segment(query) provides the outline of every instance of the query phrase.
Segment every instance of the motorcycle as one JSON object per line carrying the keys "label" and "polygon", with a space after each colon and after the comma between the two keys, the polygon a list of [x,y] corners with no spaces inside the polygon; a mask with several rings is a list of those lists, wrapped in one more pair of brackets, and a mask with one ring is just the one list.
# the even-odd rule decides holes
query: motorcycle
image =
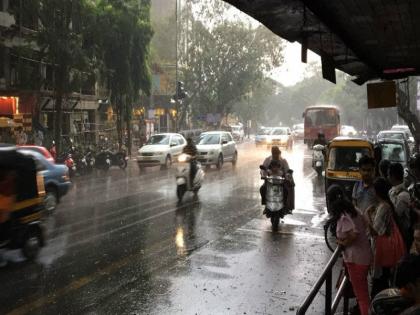
{"label": "motorcycle", "polygon": [[320,178],[322,176],[322,172],[324,169],[325,160],[324,159],[324,152],[325,148],[323,145],[319,144],[313,146],[312,162],[312,166],[317,173]]}
{"label": "motorcycle", "polygon": [[263,214],[265,214],[267,218],[270,218],[273,230],[277,230],[281,219],[286,215],[291,213],[292,208],[294,208],[294,189],[293,176],[292,178],[293,171],[290,170],[285,176],[273,175],[269,172],[265,166],[261,165],[260,167],[261,177],[265,182],[266,192],[265,190],[266,202]]}
{"label": "motorcycle", "polygon": [[128,156],[127,156],[125,151],[123,150],[116,152],[115,153],[108,149],[103,149],[100,153],[96,155],[94,164],[97,169],[101,169],[105,171],[108,171],[111,166],[116,166],[121,167],[119,168],[123,170],[127,167],[128,163]]}
{"label": "motorcycle", "polygon": [[57,157],[56,162],[58,164],[63,164],[67,166],[69,170],[69,176],[72,177],[76,174],[77,169],[75,159],[74,161],[72,153],[68,152],[64,152],[59,156]]}
{"label": "motorcycle", "polygon": [[181,154],[178,159],[179,164],[177,170],[176,178],[177,190],[177,196],[179,201],[182,201],[183,195],[188,191],[192,191],[196,195],[201,187],[205,174],[202,168],[200,163],[194,160],[193,163],[196,163],[196,171],[192,183],[190,179],[191,162],[192,156],[187,154]]}
{"label": "motorcycle", "polygon": [[81,158],[79,164],[78,162],[79,168],[79,170],[81,174],[86,174],[91,173],[93,169],[95,166],[95,159],[93,151],[92,152],[89,148]]}

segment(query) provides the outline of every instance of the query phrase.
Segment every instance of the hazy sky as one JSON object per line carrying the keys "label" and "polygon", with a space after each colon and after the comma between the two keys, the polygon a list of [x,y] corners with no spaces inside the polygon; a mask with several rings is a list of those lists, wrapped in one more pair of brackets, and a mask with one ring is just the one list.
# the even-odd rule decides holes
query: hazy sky
{"label": "hazy sky", "polygon": [[[303,79],[307,65],[301,62],[301,46],[298,42],[292,43],[286,41],[284,53],[284,62],[282,66],[273,70],[271,77],[272,78],[286,86],[294,85],[295,84]],[[320,62],[320,57],[316,54],[312,52],[308,51],[308,62]]]}

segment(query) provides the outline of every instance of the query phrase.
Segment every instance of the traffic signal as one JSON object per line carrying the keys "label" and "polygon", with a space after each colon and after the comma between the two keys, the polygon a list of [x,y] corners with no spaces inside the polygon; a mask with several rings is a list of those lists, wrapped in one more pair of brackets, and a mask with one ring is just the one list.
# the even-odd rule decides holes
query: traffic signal
{"label": "traffic signal", "polygon": [[184,83],[181,81],[177,81],[177,86],[176,95],[174,95],[174,99],[177,100],[181,100],[187,97],[188,95],[184,88]]}

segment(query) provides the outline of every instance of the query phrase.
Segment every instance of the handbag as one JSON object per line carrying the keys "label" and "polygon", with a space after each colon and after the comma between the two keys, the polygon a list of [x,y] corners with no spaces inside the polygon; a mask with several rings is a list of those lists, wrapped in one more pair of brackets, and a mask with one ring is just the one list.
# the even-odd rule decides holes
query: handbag
{"label": "handbag", "polygon": [[406,251],[405,244],[402,237],[398,227],[393,217],[390,217],[390,223],[391,227],[389,235],[386,234],[377,236],[375,242],[375,265],[379,267],[387,267],[385,268],[395,267],[401,258],[405,255]]}

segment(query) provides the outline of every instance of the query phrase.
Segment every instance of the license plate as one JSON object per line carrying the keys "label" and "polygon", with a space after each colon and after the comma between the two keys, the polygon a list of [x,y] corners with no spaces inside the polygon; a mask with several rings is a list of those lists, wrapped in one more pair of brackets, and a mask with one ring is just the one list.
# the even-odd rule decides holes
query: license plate
{"label": "license plate", "polygon": [[152,158],[153,157],[145,156],[142,158],[145,160],[151,160]]}

